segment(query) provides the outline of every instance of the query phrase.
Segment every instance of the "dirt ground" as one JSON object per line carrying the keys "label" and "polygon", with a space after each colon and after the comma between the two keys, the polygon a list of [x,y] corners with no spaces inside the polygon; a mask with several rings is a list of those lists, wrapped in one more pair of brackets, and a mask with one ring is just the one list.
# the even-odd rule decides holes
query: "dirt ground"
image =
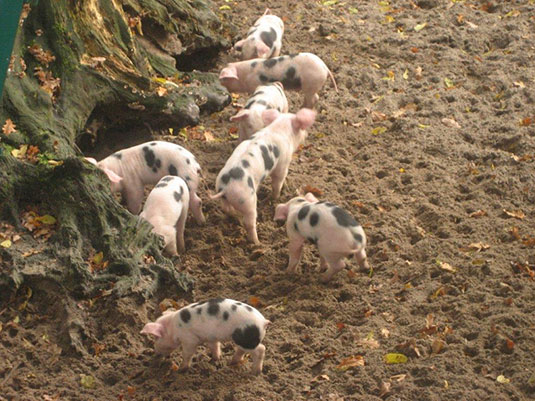
{"label": "dirt ground", "polygon": [[[354,261],[328,284],[322,284],[315,269],[320,259],[313,245],[306,246],[300,275],[290,276],[284,272],[288,259],[286,231],[272,221],[275,206],[268,183],[259,188],[259,235],[262,246],[247,244],[244,230],[234,218],[225,217],[218,203],[207,200],[207,190],[214,191],[215,177],[236,144],[230,118],[247,99],[242,95],[222,112],[206,118],[199,132],[208,140],[184,140],[183,136],[157,137],[183,144],[199,158],[207,185],[201,192],[208,224],[201,228],[189,219],[186,234],[187,252],[178,268],[187,270],[197,281],[192,299],[173,298],[180,305],[213,297],[227,297],[252,303],[272,322],[264,341],[267,349],[263,376],[250,376],[250,361],[240,368],[228,367],[233,346],[225,344],[221,362],[211,362],[206,349],[200,349],[187,375],[174,370],[181,360],[179,351],[163,361],[153,356],[150,340],[138,334],[144,323],[159,316],[159,298],[145,305],[126,299],[100,299],[92,307],[80,300],[80,318],[95,322],[90,338],[82,339],[88,350],[85,356],[69,352],[60,339],[62,312],[54,310],[54,299],[38,304],[33,297],[19,321],[0,332],[0,400],[306,400],[535,400],[535,89],[535,2],[449,0],[272,2],[268,6],[286,22],[282,54],[304,51],[318,54],[332,70],[339,87],[338,94],[328,82],[320,93],[319,113],[305,146],[294,156],[281,198],[284,202],[306,185],[322,192],[321,198],[341,205],[359,220],[366,231],[371,272],[360,271]],[[214,9],[245,33],[266,7],[260,2],[218,0]],[[386,363],[385,354],[402,353],[408,360],[397,364]],[[298,110],[303,98],[290,92],[291,112]],[[3,311],[0,319],[5,327],[15,314]],[[224,53],[214,73],[232,58]],[[93,377],[94,383],[81,384],[81,374]]]}

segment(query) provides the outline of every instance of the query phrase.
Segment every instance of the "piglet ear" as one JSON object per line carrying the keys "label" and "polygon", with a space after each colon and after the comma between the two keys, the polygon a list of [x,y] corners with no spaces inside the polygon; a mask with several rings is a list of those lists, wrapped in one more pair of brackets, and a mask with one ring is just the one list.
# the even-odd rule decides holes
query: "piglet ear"
{"label": "piglet ear", "polygon": [[221,72],[220,71],[219,79],[238,79],[237,72],[237,70],[235,66],[229,66],[224,68],[223,68]]}
{"label": "piglet ear", "polygon": [[257,54],[258,58],[267,58],[269,54],[270,50],[270,49],[264,42],[260,41],[259,40],[256,44],[256,46]]}
{"label": "piglet ear", "polygon": [[97,163],[96,159],[88,157],[84,157],[85,160],[92,164],[96,166],[98,166],[98,161]]}
{"label": "piglet ear", "polygon": [[153,322],[149,322],[151,323],[147,323],[141,331],[140,333],[143,334],[151,334],[157,337],[157,338],[161,338],[163,336],[164,332],[164,328],[162,324]]}
{"label": "piglet ear", "polygon": [[271,10],[268,8],[267,7],[263,15],[271,15]]}
{"label": "piglet ear", "polygon": [[313,124],[315,120],[316,113],[314,110],[303,108],[297,112],[295,116],[292,120],[292,125],[295,130],[305,130],[309,128]]}
{"label": "piglet ear", "polygon": [[305,194],[305,200],[309,202],[318,202],[318,199],[311,193],[309,192]]}
{"label": "piglet ear", "polygon": [[278,221],[280,220],[284,221],[286,220],[288,216],[289,206],[286,204],[280,204],[276,206],[276,208],[274,217],[274,221]]}
{"label": "piglet ear", "polygon": [[263,123],[267,126],[272,123],[275,119],[277,119],[280,114],[280,112],[275,109],[267,109],[262,112],[262,117]]}
{"label": "piglet ear", "polygon": [[240,121],[248,118],[250,114],[249,110],[244,110],[246,109],[242,110],[235,115],[231,117],[230,116],[230,121]]}
{"label": "piglet ear", "polygon": [[102,170],[107,176],[112,183],[119,183],[123,178],[111,170],[107,168],[102,168]]}

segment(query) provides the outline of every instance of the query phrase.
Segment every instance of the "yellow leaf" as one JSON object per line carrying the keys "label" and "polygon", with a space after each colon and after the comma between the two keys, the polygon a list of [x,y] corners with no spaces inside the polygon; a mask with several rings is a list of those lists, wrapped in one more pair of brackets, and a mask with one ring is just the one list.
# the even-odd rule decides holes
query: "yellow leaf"
{"label": "yellow leaf", "polygon": [[218,8],[221,10],[231,10],[231,7],[227,5],[224,5]]}
{"label": "yellow leaf", "polygon": [[389,364],[394,364],[405,363],[409,360],[408,359],[405,355],[398,353],[389,353],[384,356],[384,358],[386,363]]}
{"label": "yellow leaf", "polygon": [[371,133],[374,135],[382,134],[382,133],[386,132],[387,128],[382,126],[379,126],[372,129]]}
{"label": "yellow leaf", "polygon": [[82,386],[86,388],[94,388],[95,386],[95,379],[94,377],[90,375],[80,374],[80,381]]}
{"label": "yellow leaf", "polygon": [[94,255],[94,258],[93,256],[92,261],[96,264],[100,264],[102,262],[103,258],[103,252],[101,251]]}
{"label": "yellow leaf", "polygon": [[330,6],[334,5],[339,1],[337,0],[328,0],[321,3],[325,6]]}
{"label": "yellow leaf", "polygon": [[11,247],[12,243],[9,239],[7,240],[6,240],[0,243],[0,246],[4,247],[2,248],[7,248]]}
{"label": "yellow leaf", "polygon": [[48,225],[52,225],[56,223],[56,218],[50,215],[45,215],[36,218],[34,219],[44,224]]}
{"label": "yellow leaf", "polygon": [[389,80],[394,81],[395,79],[395,75],[393,71],[388,71],[386,76],[381,79],[385,80]]}
{"label": "yellow leaf", "polygon": [[399,171],[400,173],[404,173],[405,171],[405,169],[404,168],[400,168]]}
{"label": "yellow leaf", "polygon": [[496,379],[496,381],[500,383],[505,384],[510,382],[510,379],[505,377],[504,375],[499,375]]}
{"label": "yellow leaf", "polygon": [[405,69],[405,70],[402,76],[404,78],[402,79],[408,80],[408,75],[409,77],[408,70],[409,69]]}
{"label": "yellow leaf", "polygon": [[431,347],[432,348],[432,352],[433,354],[437,354],[441,352],[445,345],[445,342],[442,340],[437,338],[437,339],[434,340]]}
{"label": "yellow leaf", "polygon": [[395,18],[389,15],[388,15],[384,17],[386,18],[385,19],[384,23],[389,24],[387,23],[391,23],[395,21]]}
{"label": "yellow leaf", "polygon": [[351,7],[348,9],[351,14],[356,14],[358,13],[358,9],[353,7]]}
{"label": "yellow leaf", "polygon": [[427,25],[427,24],[425,21],[424,23],[416,25],[414,28],[414,31],[418,32],[425,28]]}
{"label": "yellow leaf", "polygon": [[342,360],[339,365],[338,365],[334,368],[339,371],[345,371],[351,368],[362,366],[366,365],[365,364],[363,356],[359,355],[349,357]]}
{"label": "yellow leaf", "polygon": [[49,160],[46,162],[50,165],[55,166],[59,166],[63,164],[63,161]]}
{"label": "yellow leaf", "polygon": [[430,127],[430,125],[420,124],[418,124],[418,128],[422,129],[426,129],[426,128]]}
{"label": "yellow leaf", "polygon": [[450,79],[446,77],[445,79],[444,77],[444,81],[446,88],[451,88],[455,86],[454,82]]}

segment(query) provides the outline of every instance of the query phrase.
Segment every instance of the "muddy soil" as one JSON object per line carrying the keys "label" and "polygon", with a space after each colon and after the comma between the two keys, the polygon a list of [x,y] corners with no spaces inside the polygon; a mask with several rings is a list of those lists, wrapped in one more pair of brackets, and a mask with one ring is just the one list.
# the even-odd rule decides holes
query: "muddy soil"
{"label": "muddy soil", "polygon": [[[281,199],[285,201],[307,185],[322,193],[321,197],[347,209],[362,223],[369,240],[367,251],[372,271],[360,271],[354,260],[328,284],[321,283],[316,268],[320,257],[312,245],[306,246],[300,275],[290,276],[284,272],[288,260],[286,232],[272,221],[275,206],[268,181],[259,189],[258,226],[261,247],[247,243],[243,227],[234,219],[224,215],[218,203],[207,200],[217,174],[237,143],[230,118],[247,97],[236,97],[233,105],[203,121],[202,140],[179,136],[153,136],[182,144],[195,154],[203,167],[207,185],[201,190],[208,222],[203,228],[188,220],[185,254],[176,268],[189,272],[197,282],[191,298],[174,300],[179,305],[214,297],[228,297],[252,303],[272,322],[264,341],[267,349],[263,376],[250,376],[250,361],[237,368],[227,366],[233,346],[225,344],[221,362],[211,362],[207,349],[200,349],[188,374],[178,373],[179,351],[167,359],[154,358],[150,340],[138,334],[144,323],[160,315],[159,298],[145,304],[128,299],[76,300],[81,318],[96,321],[92,338],[81,339],[88,352],[76,353],[63,343],[62,311],[54,309],[55,300],[33,296],[23,312],[14,313],[23,296],[0,314],[4,329],[0,334],[0,400],[308,400],[535,400],[535,161],[535,2],[440,0],[272,2],[268,6],[286,21],[282,55],[303,51],[317,53],[331,69],[339,86],[338,94],[328,82],[321,92],[317,120],[309,132],[307,143],[294,157]],[[262,2],[216,0],[214,8],[244,34],[266,7]],[[386,363],[385,354],[402,353],[408,360],[397,364]],[[291,112],[298,110],[303,98],[290,92]],[[214,73],[232,58],[224,53]],[[94,383],[81,384],[81,375],[93,376]],[[350,368],[346,359],[352,357],[356,366]],[[8,324],[18,314],[19,324]]]}

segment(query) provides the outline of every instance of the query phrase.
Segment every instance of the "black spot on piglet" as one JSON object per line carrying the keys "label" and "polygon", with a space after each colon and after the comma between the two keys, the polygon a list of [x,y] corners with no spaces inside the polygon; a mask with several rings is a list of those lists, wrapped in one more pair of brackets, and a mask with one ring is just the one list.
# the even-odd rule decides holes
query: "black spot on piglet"
{"label": "black spot on piglet", "polygon": [[167,186],[167,183],[165,182],[161,182],[159,183],[154,187],[157,188],[162,188]]}
{"label": "black spot on piglet", "polygon": [[310,209],[310,205],[306,205],[301,208],[298,213],[298,219],[301,220],[305,219]]}
{"label": "black spot on piglet", "polygon": [[310,216],[310,225],[312,226],[316,226],[318,224],[319,220],[319,214],[315,212],[313,212]]}
{"label": "black spot on piglet", "polygon": [[219,298],[217,299],[210,299],[208,302],[208,306],[207,311],[209,315],[216,316],[219,312],[220,308],[219,303],[221,303],[224,299]]}
{"label": "black spot on piglet", "polygon": [[178,171],[176,167],[172,164],[170,164],[168,168],[169,174],[175,176],[177,176],[178,175]]}
{"label": "black spot on piglet", "polygon": [[264,145],[260,145],[262,156],[264,162],[265,170],[269,171],[273,168],[274,164],[274,162],[270,155],[269,156],[268,148]]}
{"label": "black spot on piglet", "polygon": [[274,42],[277,38],[277,36],[276,31],[272,28],[270,28],[270,32],[266,31],[261,32],[260,37],[261,40],[270,48],[272,47]]}
{"label": "black spot on piglet", "polygon": [[362,235],[361,235],[357,233],[353,233],[353,237],[358,243],[362,243],[363,239]]}
{"label": "black spot on piglet", "polygon": [[226,310],[223,314],[223,320],[226,321],[228,320],[229,316],[229,312],[227,311]]}
{"label": "black spot on piglet", "polygon": [[191,318],[191,314],[189,310],[187,309],[183,309],[180,313],[180,317],[181,319],[184,323],[188,323],[188,322]]}
{"label": "black spot on piglet", "polygon": [[177,192],[178,191],[174,191],[174,193],[173,194],[176,201],[176,202],[180,202],[182,197],[182,194]]}
{"label": "black spot on piglet", "polygon": [[257,325],[248,325],[242,329],[240,328],[236,328],[232,334],[232,338],[235,343],[239,346],[245,349],[252,350],[256,348],[260,342],[260,331]]}
{"label": "black spot on piglet", "polygon": [[359,225],[357,221],[348,213],[344,210],[339,207],[332,208],[332,212],[337,221],[338,224],[343,227],[357,226]]}
{"label": "black spot on piglet", "polygon": [[276,58],[272,58],[264,61],[263,63],[266,68],[271,68],[276,65],[278,60]]}

